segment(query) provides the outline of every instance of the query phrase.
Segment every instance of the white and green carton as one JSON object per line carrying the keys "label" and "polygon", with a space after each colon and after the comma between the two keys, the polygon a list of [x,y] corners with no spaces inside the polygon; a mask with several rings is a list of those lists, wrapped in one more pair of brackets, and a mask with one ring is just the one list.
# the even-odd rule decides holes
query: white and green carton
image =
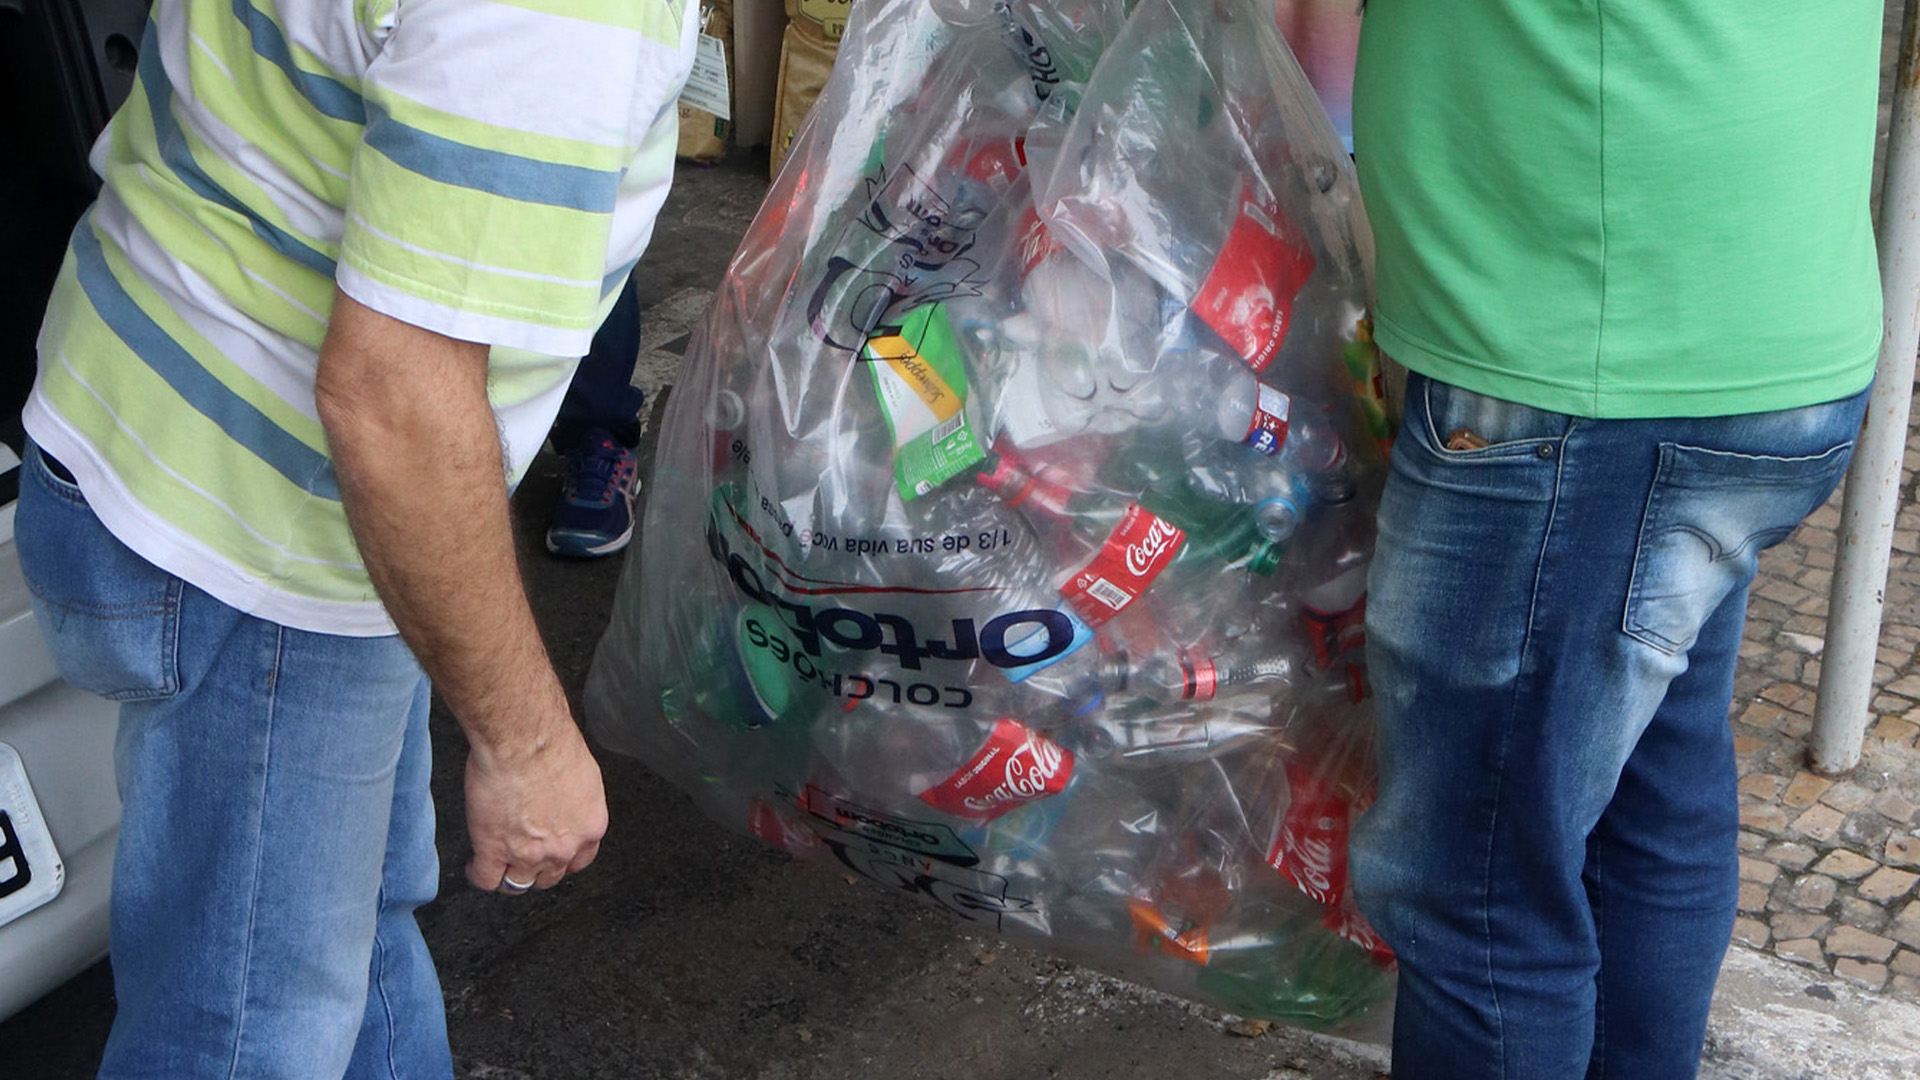
{"label": "white and green carton", "polygon": [[895,445],[894,468],[897,487],[904,500],[924,495],[984,459],[966,409],[968,386],[963,359],[942,303],[913,309],[895,331],[870,337],[862,350]]}

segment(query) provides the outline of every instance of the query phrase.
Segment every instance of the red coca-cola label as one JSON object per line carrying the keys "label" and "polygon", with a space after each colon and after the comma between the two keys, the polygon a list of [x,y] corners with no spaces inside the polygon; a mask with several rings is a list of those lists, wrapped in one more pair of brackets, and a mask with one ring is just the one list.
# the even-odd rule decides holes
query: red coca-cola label
{"label": "red coca-cola label", "polygon": [[1338,906],[1345,898],[1348,882],[1347,850],[1353,810],[1335,787],[1313,772],[1308,764],[1289,760],[1284,767],[1292,797],[1267,855],[1268,863],[1297,885],[1306,894],[1326,906]]}
{"label": "red coca-cola label", "polygon": [[1062,593],[1090,626],[1102,625],[1134,601],[1175,558],[1186,535],[1180,528],[1136,505],[1131,505],[1092,562],[1062,587]]}
{"label": "red coca-cola label", "polygon": [[1191,302],[1192,310],[1256,371],[1263,371],[1276,355],[1291,324],[1293,300],[1316,266],[1314,256],[1299,228],[1284,216],[1276,199],[1256,191],[1250,181],[1243,186],[1238,212],[1207,278]]}
{"label": "red coca-cola label", "polygon": [[1359,911],[1345,906],[1325,909],[1322,921],[1323,926],[1340,937],[1368,951],[1371,960],[1380,967],[1391,970],[1397,967],[1397,961],[1390,947]]}
{"label": "red coca-cola label", "polygon": [[978,752],[963,767],[942,783],[919,794],[921,799],[937,809],[952,815],[986,820],[994,818],[1018,806],[1063,791],[1073,777],[1074,754],[1014,720],[1002,718]]}

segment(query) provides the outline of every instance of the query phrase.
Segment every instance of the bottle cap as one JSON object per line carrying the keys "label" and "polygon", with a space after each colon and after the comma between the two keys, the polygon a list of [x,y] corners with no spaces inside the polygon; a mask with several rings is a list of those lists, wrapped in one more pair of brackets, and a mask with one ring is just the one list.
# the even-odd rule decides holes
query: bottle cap
{"label": "bottle cap", "polygon": [[1265,576],[1273,573],[1277,568],[1284,552],[1281,543],[1267,541],[1260,544],[1254,551],[1249,561],[1248,569],[1253,573]]}
{"label": "bottle cap", "polygon": [[1253,515],[1260,533],[1270,542],[1281,542],[1291,537],[1298,527],[1301,515],[1300,508],[1292,497],[1276,496],[1264,499],[1255,505]]}

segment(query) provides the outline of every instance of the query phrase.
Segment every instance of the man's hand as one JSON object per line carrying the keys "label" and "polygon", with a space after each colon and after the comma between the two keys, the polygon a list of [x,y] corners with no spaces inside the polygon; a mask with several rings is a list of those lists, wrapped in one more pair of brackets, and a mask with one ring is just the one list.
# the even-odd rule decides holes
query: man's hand
{"label": "man's hand", "polygon": [[490,890],[509,880],[544,889],[556,884],[567,873],[578,871],[593,861],[607,823],[601,772],[577,729],[569,725],[550,743],[500,754],[475,744],[467,762],[465,781],[468,826],[474,851],[466,876],[475,887]]}
{"label": "man's hand", "polygon": [[466,785],[469,830],[474,850],[467,877],[478,888],[520,891],[515,885],[548,887],[592,861],[608,822],[599,770],[580,733],[538,634],[520,577],[510,529],[499,436],[487,395],[487,349],[396,321],[339,293],[321,352],[315,387],[317,409],[329,440],[350,525],[372,581],[393,620],[466,733],[471,746]]}

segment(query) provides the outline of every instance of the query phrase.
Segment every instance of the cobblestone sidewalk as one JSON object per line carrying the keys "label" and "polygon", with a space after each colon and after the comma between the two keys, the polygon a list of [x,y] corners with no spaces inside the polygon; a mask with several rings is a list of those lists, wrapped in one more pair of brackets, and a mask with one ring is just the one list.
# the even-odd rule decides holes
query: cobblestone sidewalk
{"label": "cobblestone sidewalk", "polygon": [[1806,749],[1818,680],[1840,505],[1839,493],[1785,542],[1763,555],[1754,588],[1731,716],[1741,774],[1741,909],[1734,940],[1871,989],[1920,1002],[1920,787],[1920,661],[1920,505],[1915,505],[1914,468],[1920,457],[1920,429],[1910,429],[1875,678],[1874,720],[1865,741],[1862,764],[1851,776],[1829,781],[1808,771]]}

